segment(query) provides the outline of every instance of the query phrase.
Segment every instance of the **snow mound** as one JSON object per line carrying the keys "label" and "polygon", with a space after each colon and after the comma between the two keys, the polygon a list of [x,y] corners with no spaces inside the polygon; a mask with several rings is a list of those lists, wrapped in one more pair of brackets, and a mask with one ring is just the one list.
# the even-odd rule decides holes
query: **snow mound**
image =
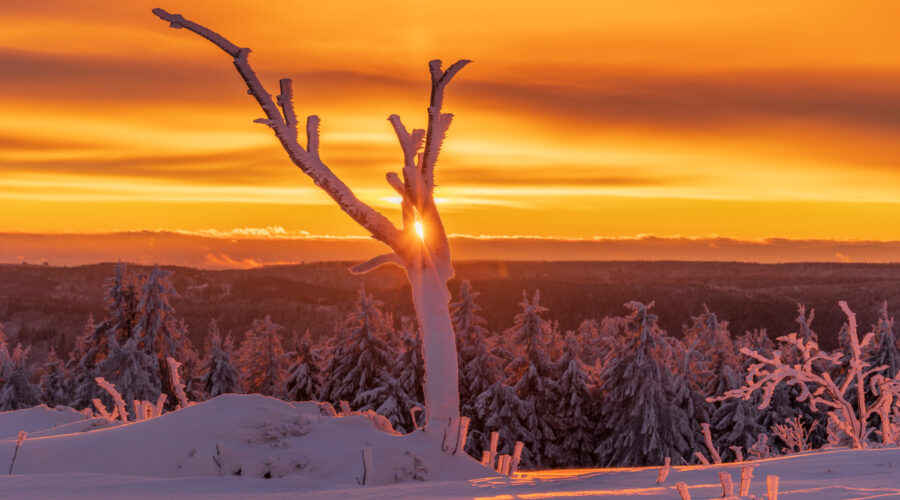
{"label": "snow mound", "polygon": [[76,422],[88,422],[87,418],[83,413],[68,407],[49,408],[45,405],[40,405],[28,409],[0,412],[0,439],[15,439],[19,431],[26,431],[30,435],[37,431],[48,430]]}
{"label": "snow mound", "polygon": [[[164,478],[196,476],[237,476],[263,478],[292,476],[330,483],[358,485],[365,478],[366,486],[410,481],[471,479],[495,475],[468,456],[452,456],[442,452],[432,436],[419,431],[405,436],[386,431],[380,419],[360,414],[334,416],[330,407],[316,403],[289,403],[265,396],[226,394],[196,405],[149,420],[99,428],[76,412],[81,421],[68,421],[68,433],[29,437],[20,447],[15,463],[15,474],[80,473],[99,473]],[[0,456],[12,456],[17,430],[11,430],[10,438],[0,441]],[[0,429],[14,428],[25,417],[2,415]],[[371,449],[371,469],[364,472],[363,448]],[[44,419],[55,410],[44,408],[34,412]]]}

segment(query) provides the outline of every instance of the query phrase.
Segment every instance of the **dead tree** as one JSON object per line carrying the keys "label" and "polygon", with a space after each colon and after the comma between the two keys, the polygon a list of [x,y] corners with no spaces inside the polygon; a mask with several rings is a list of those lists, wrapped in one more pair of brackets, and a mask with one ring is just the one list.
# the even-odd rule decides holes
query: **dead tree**
{"label": "dead tree", "polygon": [[299,145],[298,122],[294,107],[291,79],[280,79],[280,94],[274,98],[267,92],[247,61],[250,49],[237,46],[216,32],[176,14],[157,8],[152,12],[175,28],[184,28],[208,40],[232,57],[235,67],[266,117],[254,120],[271,128],[292,162],[335,201],[340,208],[377,240],[387,245],[392,251],[350,268],[353,273],[366,273],[384,264],[396,264],[404,269],[411,285],[413,301],[423,336],[423,356],[426,365],[425,380],[426,431],[444,434],[445,441],[456,442],[453,433],[459,422],[458,374],[455,337],[448,309],[450,296],[446,283],[454,274],[446,234],[433,197],[435,164],[453,115],[442,111],[444,92],[452,77],[470,61],[459,60],[444,71],[440,60],[430,60],[431,90],[427,129],[408,130],[396,114],[388,118],[398,138],[404,159],[402,176],[390,171],[385,179],[401,197],[402,227],[398,228],[383,215],[362,201],[324,164],[319,155],[319,118],[313,114],[306,119],[306,147]]}

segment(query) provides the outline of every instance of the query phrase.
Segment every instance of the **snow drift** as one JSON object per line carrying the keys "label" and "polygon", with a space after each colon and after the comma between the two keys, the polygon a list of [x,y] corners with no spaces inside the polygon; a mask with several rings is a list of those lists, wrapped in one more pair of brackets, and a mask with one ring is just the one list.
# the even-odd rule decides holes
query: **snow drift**
{"label": "snow drift", "polygon": [[[495,475],[466,455],[454,456],[444,453],[433,437],[422,432],[400,435],[394,432],[383,418],[356,413],[345,416],[335,416],[330,406],[312,402],[290,403],[264,396],[227,394],[151,420],[106,425],[69,409],[58,410],[44,407],[0,413],[0,457],[13,457],[18,430],[28,430],[29,436],[18,451],[14,474],[81,473],[98,473],[162,478],[197,476],[238,476],[262,478],[297,476],[329,483],[379,485],[409,481],[470,479]],[[368,467],[363,464],[363,454],[371,456]]]}

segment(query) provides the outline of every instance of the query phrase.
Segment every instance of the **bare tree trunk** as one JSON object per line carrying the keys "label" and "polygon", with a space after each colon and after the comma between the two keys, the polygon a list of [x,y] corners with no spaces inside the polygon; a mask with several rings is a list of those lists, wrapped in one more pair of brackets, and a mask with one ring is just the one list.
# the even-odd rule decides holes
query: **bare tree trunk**
{"label": "bare tree trunk", "polygon": [[449,312],[449,292],[445,283],[454,275],[447,237],[433,197],[435,164],[453,116],[442,112],[444,90],[455,74],[471,61],[461,59],[444,70],[440,60],[431,60],[429,66],[432,85],[427,129],[408,130],[397,115],[390,115],[389,120],[395,131],[404,157],[402,176],[392,172],[386,175],[386,180],[401,196],[402,228],[398,228],[380,213],[360,200],[319,158],[319,117],[308,116],[306,126],[307,144],[305,148],[298,143],[298,122],[294,107],[291,79],[280,80],[280,94],[273,100],[248,63],[249,49],[240,47],[208,28],[158,8],[152,12],[175,28],[184,28],[210,41],[232,57],[236,68],[266,116],[255,121],[271,128],[291,160],[337,203],[339,207],[375,238],[389,246],[393,252],[378,256],[351,269],[355,273],[365,273],[385,264],[395,264],[405,269],[410,284],[418,321],[423,335],[423,358],[425,362],[425,392],[426,431],[439,435],[443,432],[445,441],[455,443],[459,417],[458,371],[455,336]]}

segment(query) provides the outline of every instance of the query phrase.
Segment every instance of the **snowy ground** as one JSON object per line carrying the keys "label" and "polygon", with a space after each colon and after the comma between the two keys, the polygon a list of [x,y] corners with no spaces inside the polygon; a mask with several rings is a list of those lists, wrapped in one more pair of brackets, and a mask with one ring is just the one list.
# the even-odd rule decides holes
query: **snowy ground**
{"label": "snowy ground", "polygon": [[[688,483],[692,499],[719,498],[722,493],[717,472],[728,471],[738,485],[741,465],[674,467],[662,487],[655,486],[659,468],[541,471],[521,474],[512,479],[498,477],[469,458],[445,455],[422,433],[399,437],[379,430],[370,418],[360,415],[336,418],[326,415],[313,403],[288,404],[268,397],[229,395],[148,421],[115,425],[87,419],[77,412],[38,408],[0,414],[0,458],[0,472],[5,474],[13,454],[18,429],[30,432],[18,453],[12,476],[0,475],[0,498],[193,498],[296,498],[299,492],[306,498],[479,498],[496,500],[558,498],[680,498],[674,488],[676,481]],[[780,476],[780,499],[900,498],[900,448],[863,450],[834,450],[752,462],[755,467],[751,495],[764,496],[766,475]],[[360,443],[372,449],[374,465],[365,487],[357,483],[363,472]]]}

